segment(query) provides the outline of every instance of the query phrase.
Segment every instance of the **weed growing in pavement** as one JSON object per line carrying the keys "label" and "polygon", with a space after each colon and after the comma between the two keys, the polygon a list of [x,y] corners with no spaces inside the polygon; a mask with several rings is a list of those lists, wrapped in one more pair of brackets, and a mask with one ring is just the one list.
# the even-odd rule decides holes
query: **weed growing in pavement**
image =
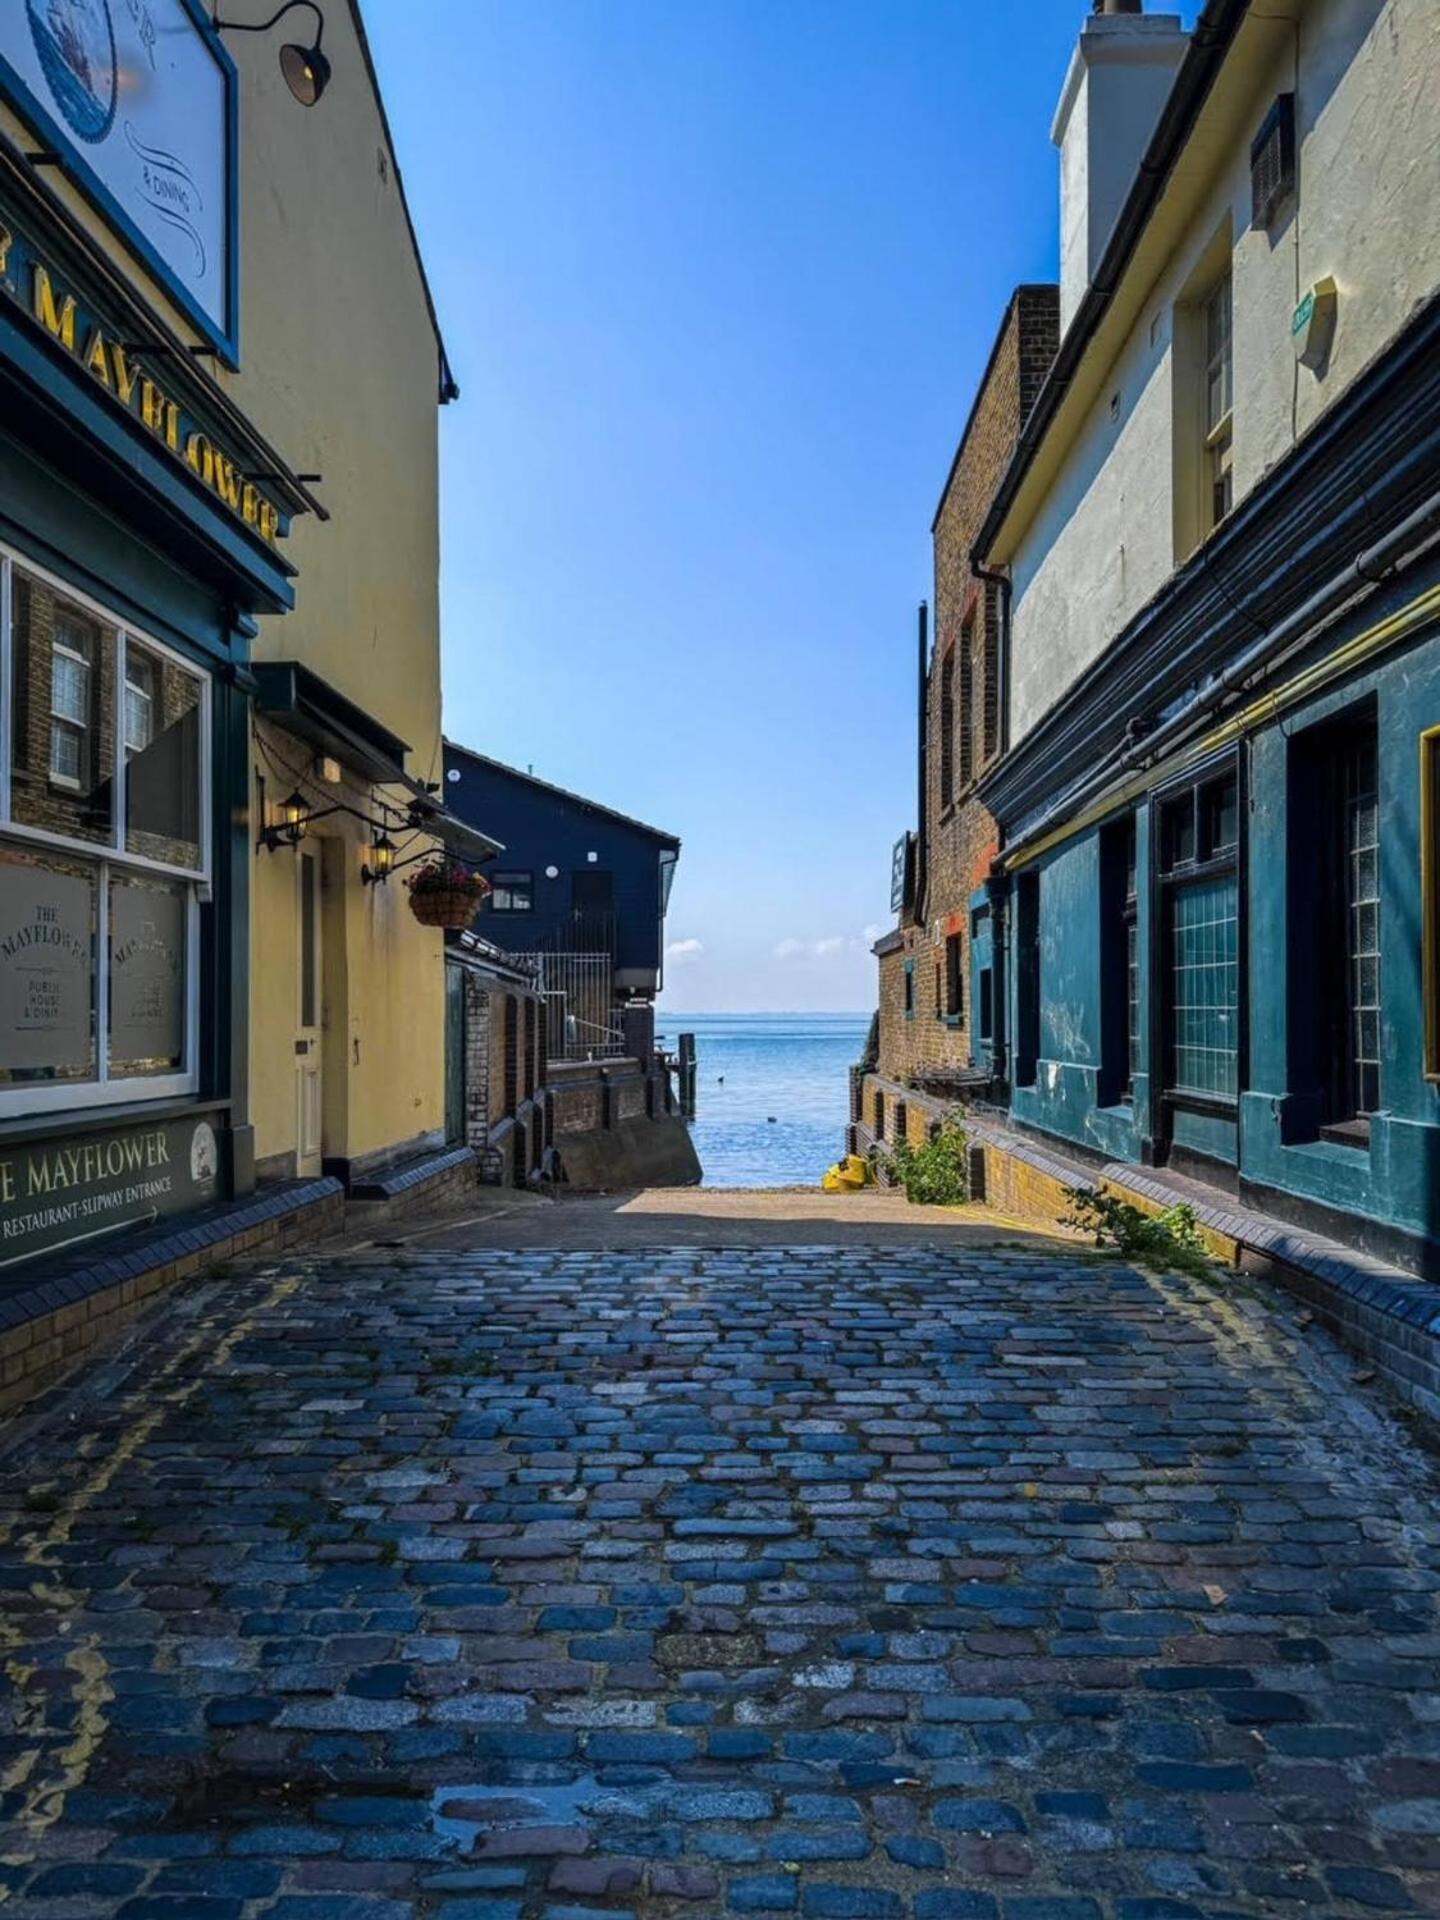
{"label": "weed growing in pavement", "polygon": [[947,1122],[937,1134],[918,1147],[902,1140],[880,1158],[883,1169],[904,1191],[911,1204],[958,1205],[969,1201],[968,1135],[955,1122]]}
{"label": "weed growing in pavement", "polygon": [[1182,1202],[1151,1215],[1112,1193],[1080,1186],[1067,1186],[1063,1190],[1071,1208],[1060,1224],[1092,1234],[1095,1245],[1153,1271],[1178,1270],[1202,1279],[1213,1277],[1213,1263],[1201,1236],[1194,1207]]}

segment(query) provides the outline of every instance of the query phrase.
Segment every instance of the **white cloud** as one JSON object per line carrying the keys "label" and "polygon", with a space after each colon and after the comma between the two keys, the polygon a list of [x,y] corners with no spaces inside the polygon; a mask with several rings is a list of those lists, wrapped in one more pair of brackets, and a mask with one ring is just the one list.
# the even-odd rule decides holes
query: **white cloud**
{"label": "white cloud", "polygon": [[872,946],[882,935],[885,929],[876,923],[869,923],[862,929],[861,938],[867,947]]}
{"label": "white cloud", "polygon": [[773,950],[775,958],[784,961],[793,961],[803,959],[824,960],[842,952],[845,946],[844,936],[837,935],[811,940],[788,937],[777,943]]}
{"label": "white cloud", "polygon": [[665,958],[671,965],[684,965],[693,963],[700,958],[704,951],[703,943],[697,938],[686,938],[669,943],[665,949]]}

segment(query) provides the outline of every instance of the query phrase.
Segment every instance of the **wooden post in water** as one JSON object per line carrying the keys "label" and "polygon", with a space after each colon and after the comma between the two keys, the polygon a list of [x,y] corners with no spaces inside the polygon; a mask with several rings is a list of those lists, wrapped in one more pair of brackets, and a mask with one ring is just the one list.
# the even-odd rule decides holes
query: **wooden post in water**
{"label": "wooden post in water", "polygon": [[695,1037],[693,1033],[681,1033],[678,1037],[678,1063],[677,1074],[681,1115],[687,1119],[693,1119],[696,1111],[696,1077],[697,1071]]}

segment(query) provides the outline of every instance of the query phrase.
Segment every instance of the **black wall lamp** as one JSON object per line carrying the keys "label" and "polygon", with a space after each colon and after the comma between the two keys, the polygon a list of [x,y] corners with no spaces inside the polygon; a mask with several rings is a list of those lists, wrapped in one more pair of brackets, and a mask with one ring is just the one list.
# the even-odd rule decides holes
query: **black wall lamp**
{"label": "black wall lamp", "polygon": [[387,883],[395,864],[396,846],[382,830],[373,840],[371,848],[371,862],[362,866],[361,873],[362,884],[378,885]]}
{"label": "black wall lamp", "polygon": [[314,13],[317,23],[313,44],[307,46],[296,42],[282,44],[279,58],[282,75],[295,98],[306,107],[316,104],[328,85],[331,75],[331,65],[321,49],[325,18],[316,0],[288,0],[270,19],[260,23],[243,23],[215,18],[213,24],[216,30],[249,33],[266,33],[296,7],[303,7]]}
{"label": "black wall lamp", "polygon": [[[316,809],[297,788],[279,803],[279,822],[262,824],[257,841],[257,848],[273,852],[285,847],[297,848],[314,823],[346,809],[338,805]],[[264,811],[263,785],[261,791],[261,806]]]}
{"label": "black wall lamp", "polygon": [[285,846],[296,847],[304,836],[309,821],[313,816],[309,803],[297,789],[292,791],[279,805],[279,824],[265,823],[261,827],[258,845],[268,851],[276,851]]}

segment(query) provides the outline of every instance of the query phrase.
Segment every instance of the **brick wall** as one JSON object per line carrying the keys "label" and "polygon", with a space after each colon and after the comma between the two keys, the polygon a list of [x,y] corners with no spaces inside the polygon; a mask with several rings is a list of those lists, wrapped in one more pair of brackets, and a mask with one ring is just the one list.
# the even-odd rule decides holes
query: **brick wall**
{"label": "brick wall", "polygon": [[605,1123],[606,1095],[602,1075],[598,1068],[589,1063],[561,1063],[551,1067],[550,1093],[553,1137],[560,1143],[565,1135],[583,1133],[603,1127]]}
{"label": "brick wall", "polygon": [[465,1142],[478,1150],[486,1144],[490,1123],[490,1047],[491,1017],[489,993],[475,973],[467,971],[464,976],[465,1056]]}
{"label": "brick wall", "polygon": [[880,1074],[867,1073],[860,1076],[859,1112],[856,1118],[854,1151],[866,1153],[874,1146],[894,1146],[903,1137],[912,1146],[921,1146],[951,1118],[965,1119],[956,1104],[940,1096],[931,1096]]}
{"label": "brick wall", "polygon": [[[120,695],[115,627],[96,619],[19,567],[14,574],[15,715],[12,770],[14,817],[27,825],[106,846],[114,844],[115,708]],[[162,804],[160,826],[198,835],[200,678],[130,640],[126,649],[148,671],[151,700],[151,738],[167,767],[191,783],[189,791],[173,791],[173,814]],[[57,639],[86,662],[83,728],[73,736],[79,741],[79,788],[51,777],[51,748],[54,660]],[[154,779],[150,780],[150,819],[136,795],[134,773],[125,838],[130,852],[178,867],[194,867],[199,855],[195,840],[156,830]],[[188,719],[188,733],[178,731]]]}
{"label": "brick wall", "polygon": [[213,1234],[205,1245],[195,1245],[197,1236],[182,1223],[157,1230],[158,1247],[152,1265],[135,1255],[131,1276],[109,1285],[87,1286],[84,1276],[66,1274],[67,1290],[80,1296],[61,1306],[32,1313],[0,1332],[0,1419],[13,1414],[36,1395],[61,1381],[70,1371],[114,1343],[127,1327],[168,1288],[199,1276],[233,1258],[308,1242],[340,1229],[344,1219],[345,1195],[337,1180],[310,1181],[294,1206],[266,1197],[233,1205],[233,1229]]}
{"label": "brick wall", "polygon": [[[946,484],[932,529],[934,561],[933,650],[927,697],[926,891],[919,920],[909,917],[899,930],[902,946],[880,957],[880,1073],[901,1083],[928,1068],[963,1067],[971,1061],[970,896],[985,880],[998,845],[994,821],[974,796],[974,787],[999,749],[997,665],[1001,615],[999,588],[973,576],[969,553],[1058,344],[1058,295],[1054,287],[1031,286],[1018,289],[1008,309]],[[960,940],[961,1010],[958,1019],[947,1015],[946,939],[953,934]],[[947,753],[941,692],[949,655],[952,732]],[[914,1012],[904,1014],[904,972],[907,961],[914,970]],[[949,794],[942,791],[947,761],[951,772]]]}
{"label": "brick wall", "polygon": [[487,1144],[495,1127],[511,1117],[546,1084],[545,1013],[537,994],[488,982],[472,970],[465,971],[466,1141],[477,1150]]}

